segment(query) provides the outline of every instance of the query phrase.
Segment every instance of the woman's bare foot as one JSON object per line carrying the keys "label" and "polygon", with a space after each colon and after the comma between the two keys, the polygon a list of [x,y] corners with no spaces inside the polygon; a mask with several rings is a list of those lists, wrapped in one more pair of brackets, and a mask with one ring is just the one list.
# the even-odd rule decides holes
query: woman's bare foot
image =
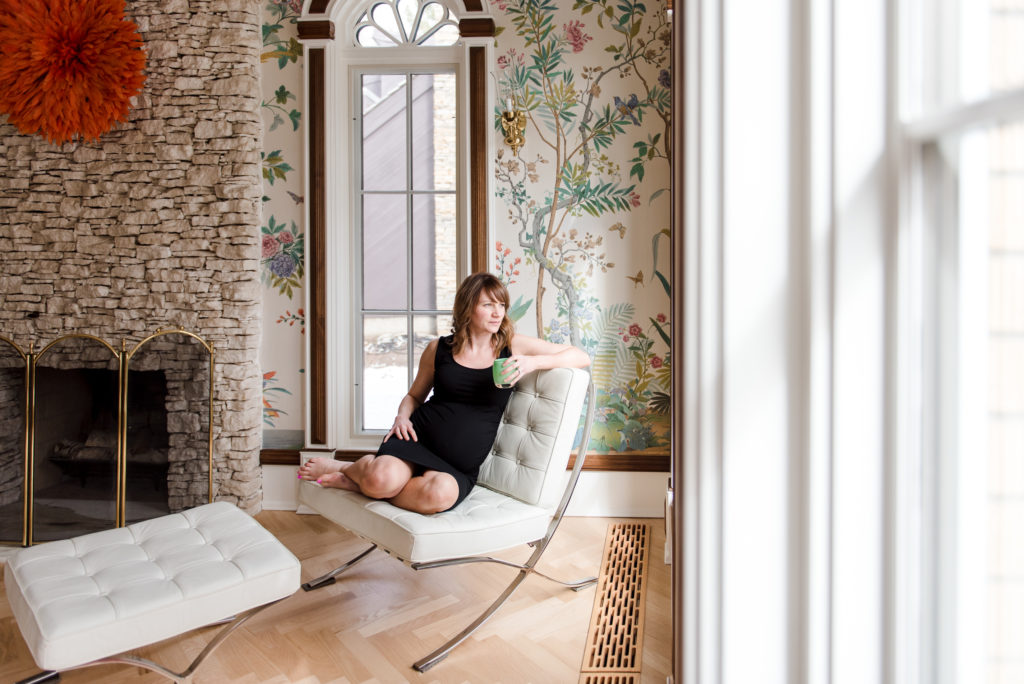
{"label": "woman's bare foot", "polygon": [[359,487],[349,478],[342,471],[325,474],[316,480],[321,486],[331,488],[337,488],[350,491],[361,491]]}
{"label": "woman's bare foot", "polygon": [[298,468],[298,478],[304,480],[315,481],[321,478],[325,475],[341,471],[347,463],[343,461],[336,460],[332,458],[315,457],[307,461]]}
{"label": "woman's bare foot", "polygon": [[351,463],[330,458],[316,457],[304,463],[298,470],[298,479],[315,481],[325,487],[336,488],[352,491],[359,491],[359,486],[344,474],[344,469],[352,465]]}

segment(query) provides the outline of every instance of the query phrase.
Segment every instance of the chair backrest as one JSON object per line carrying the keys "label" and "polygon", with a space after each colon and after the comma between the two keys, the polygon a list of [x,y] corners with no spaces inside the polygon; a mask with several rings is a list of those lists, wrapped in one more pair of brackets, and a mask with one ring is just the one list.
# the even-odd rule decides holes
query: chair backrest
{"label": "chair backrest", "polygon": [[580,423],[581,414],[590,378],[587,372],[581,369],[558,368],[533,372],[521,380],[507,405],[490,454],[481,466],[478,484],[530,504],[555,509],[565,488],[566,467]]}

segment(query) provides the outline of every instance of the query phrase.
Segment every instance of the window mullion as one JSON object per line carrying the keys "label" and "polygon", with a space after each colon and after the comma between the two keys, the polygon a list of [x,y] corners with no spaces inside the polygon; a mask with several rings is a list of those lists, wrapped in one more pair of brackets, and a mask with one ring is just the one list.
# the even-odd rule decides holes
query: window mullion
{"label": "window mullion", "polygon": [[408,256],[407,267],[407,365],[408,379],[410,387],[414,377],[413,365],[414,361],[414,328],[413,324],[415,261],[414,245],[413,178],[413,118],[414,114],[413,105],[413,88],[412,71],[407,68],[406,72],[406,174],[407,252]]}

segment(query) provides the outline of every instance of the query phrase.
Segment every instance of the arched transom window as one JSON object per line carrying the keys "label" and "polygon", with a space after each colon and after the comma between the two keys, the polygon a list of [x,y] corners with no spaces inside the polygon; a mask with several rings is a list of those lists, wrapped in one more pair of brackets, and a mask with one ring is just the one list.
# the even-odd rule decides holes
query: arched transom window
{"label": "arched transom window", "polygon": [[382,0],[373,4],[358,18],[354,32],[356,45],[363,47],[429,46],[450,46],[455,44],[460,36],[457,19],[446,5],[435,1],[423,2],[416,0]]}

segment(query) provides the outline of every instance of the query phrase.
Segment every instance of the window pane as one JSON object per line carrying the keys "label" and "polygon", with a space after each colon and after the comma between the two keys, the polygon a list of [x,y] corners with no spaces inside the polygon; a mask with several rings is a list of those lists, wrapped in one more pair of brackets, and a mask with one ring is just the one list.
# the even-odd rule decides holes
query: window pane
{"label": "window pane", "polygon": [[460,33],[458,28],[451,24],[446,24],[429,35],[427,39],[422,42],[422,45],[429,46],[443,46],[454,45],[460,37]]}
{"label": "window pane", "polygon": [[453,306],[456,284],[456,203],[454,194],[418,194],[413,197],[413,254],[413,289],[414,309],[421,310],[449,309]]}
{"label": "window pane", "polygon": [[407,266],[406,195],[366,194],[363,199],[362,231],[363,247],[363,309],[378,309],[405,310],[407,306]]}
{"label": "window pane", "polygon": [[451,334],[451,314],[446,314],[435,316],[414,316],[415,346],[413,352],[417,365],[420,357],[428,344],[434,339]]}
{"label": "window pane", "polygon": [[373,6],[370,13],[373,20],[382,30],[397,38],[401,38],[402,34],[399,28],[395,9],[393,5],[382,2]]}
{"label": "window pane", "polygon": [[407,186],[407,175],[404,171],[407,164],[406,76],[402,74],[364,74],[361,79],[363,116],[362,121],[362,186],[364,190],[405,190]]}
{"label": "window pane", "polygon": [[379,30],[373,26],[365,26],[357,30],[356,39],[360,46],[367,47],[396,46],[396,40]]}
{"label": "window pane", "polygon": [[407,40],[411,41],[413,37],[414,24],[419,7],[419,2],[416,0],[397,0],[397,8]]}
{"label": "window pane", "polygon": [[[988,183],[978,218],[987,213],[991,230],[987,232],[989,306],[988,311],[988,446],[987,509],[989,551],[988,586],[988,673],[978,681],[999,682],[1017,681],[1024,670],[1024,641],[1020,640],[1021,617],[1024,613],[1024,555],[1020,541],[1024,528],[1024,225],[1021,206],[1024,195],[1024,125],[1017,124],[992,130],[988,135]],[[974,216],[966,214],[960,224],[970,231]]]}
{"label": "window pane", "polygon": [[363,379],[362,390],[364,430],[386,430],[391,427],[401,401],[409,388],[408,343],[408,316],[366,316],[363,320]]}
{"label": "window pane", "polygon": [[413,110],[413,186],[415,190],[454,190],[456,174],[456,142],[455,125],[456,107],[455,74],[417,74],[412,77],[414,103]]}
{"label": "window pane", "polygon": [[928,82],[935,84],[938,90],[927,97],[927,106],[941,106],[975,100],[1024,85],[1024,11],[1024,3],[1020,0],[926,0],[922,6],[921,37],[931,56],[923,62],[924,75]]}

